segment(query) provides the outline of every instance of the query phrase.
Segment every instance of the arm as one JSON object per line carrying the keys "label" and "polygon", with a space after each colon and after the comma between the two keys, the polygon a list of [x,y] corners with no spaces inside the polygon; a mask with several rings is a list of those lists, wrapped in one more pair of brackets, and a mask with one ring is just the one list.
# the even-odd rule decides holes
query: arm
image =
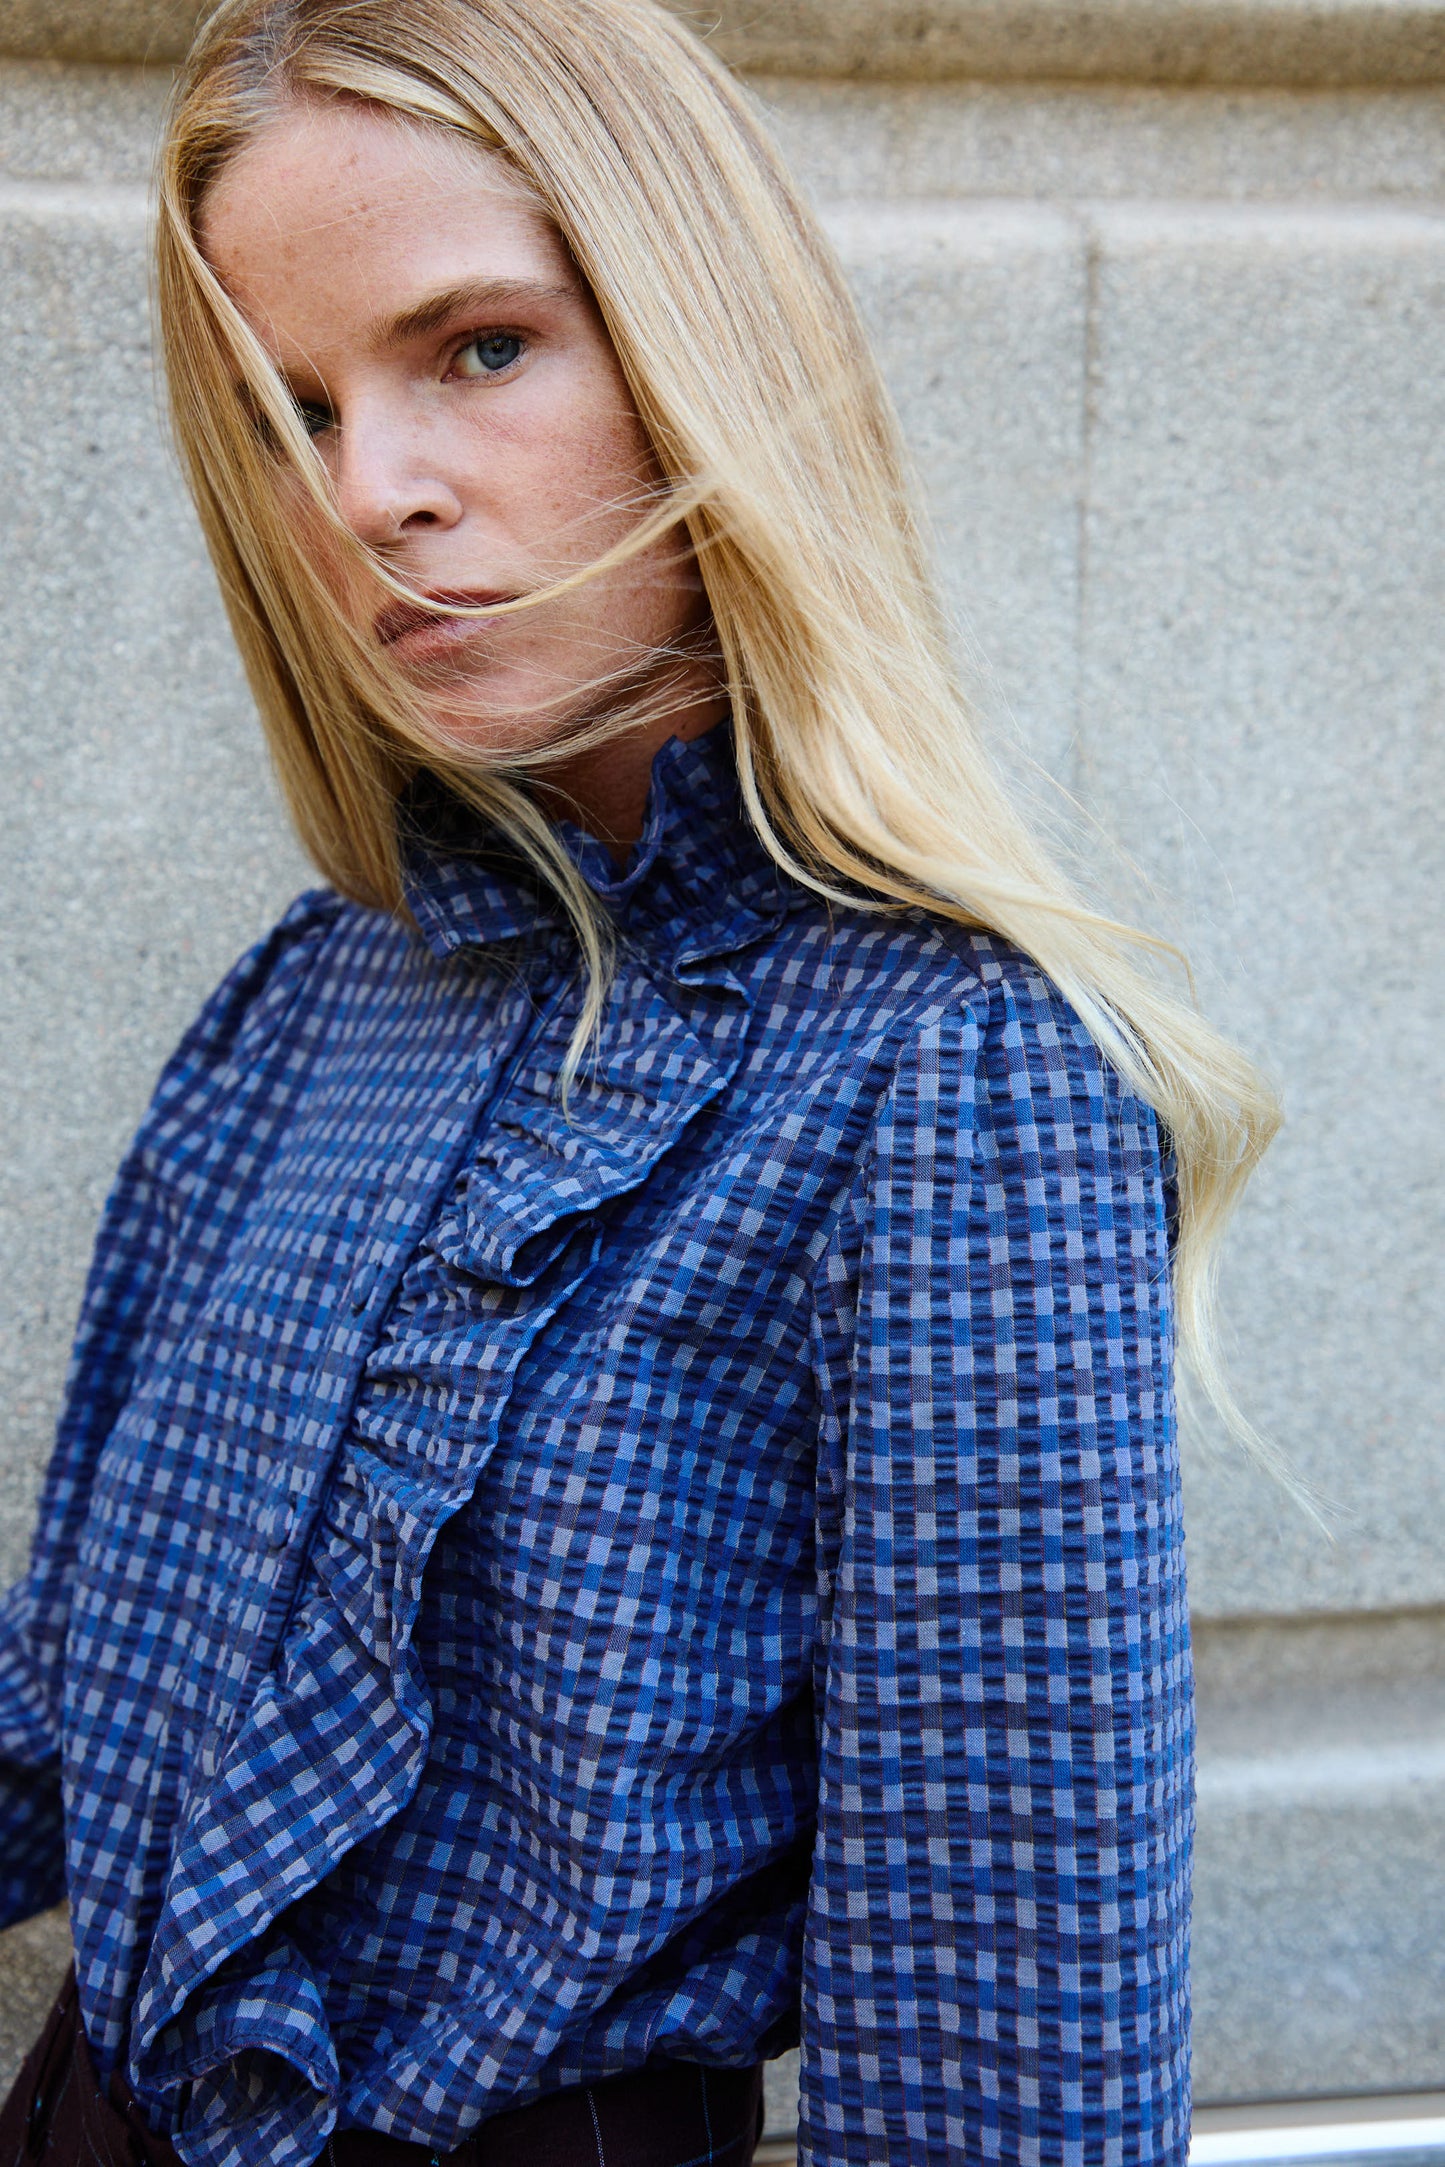
{"label": "arm", "polygon": [[111,1192],[96,1243],[71,1360],[57,1441],[43,1491],[28,1575],[0,1600],[0,1928],[48,1907],[65,1895],[59,1752],[64,1651],[76,1554],[87,1515],[95,1464],[129,1392],[137,1363],[159,1327],[162,1292],[189,1198],[204,1184],[204,1139],[240,1076],[263,1055],[302,983],[318,936],[336,911],[335,898],[315,894],[301,898],[271,935],[238,964],[206,1006],[165,1069],[149,1110]]}
{"label": "arm", "polygon": [[1014,966],[967,1010],[924,1029],[904,1054],[820,1286],[817,1345],[824,1415],[819,1530],[827,1646],[820,1678],[820,1817],[804,1964],[804,2159],[814,2167],[992,2160],[1052,2167],[1175,2167],[1188,2139],[1187,1954],[1192,1722],[1174,1431],[1165,1203],[1153,1114],[1123,1093],[1071,1015],[1033,974]]}
{"label": "arm", "polygon": [[68,1567],[84,1514],[91,1467],[125,1394],[136,1345],[164,1267],[168,1246],[166,1212],[137,1144],[126,1160],[110,1197],[97,1242],[70,1367],[61,1431],[46,1482],[29,1574],[0,1600],[0,1928],[59,1902],[65,1895],[62,1816],[58,1766],[60,1677],[67,1610]]}

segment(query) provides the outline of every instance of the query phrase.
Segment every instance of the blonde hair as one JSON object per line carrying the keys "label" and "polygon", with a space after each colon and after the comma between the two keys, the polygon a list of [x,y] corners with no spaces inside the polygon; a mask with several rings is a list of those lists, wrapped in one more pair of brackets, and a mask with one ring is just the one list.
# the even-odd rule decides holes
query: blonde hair
{"label": "blonde hair", "polygon": [[1176,1284],[1181,1348],[1233,1431],[1252,1439],[1224,1384],[1216,1351],[1215,1278],[1221,1233],[1279,1118],[1270,1090],[1157,969],[1156,943],[1087,906],[1001,784],[962,692],[907,484],[896,421],[836,261],[742,91],[700,41],[653,0],[225,0],[203,28],[178,87],[163,155],[158,238],[161,323],[177,437],[283,784],[304,844],[341,892],[379,909],[402,909],[399,799],[417,769],[437,770],[542,868],[574,920],[595,1000],[607,966],[606,924],[534,800],[511,779],[436,746],[339,613],[277,496],[277,455],[323,500],[321,468],[279,379],[206,263],[198,229],[207,189],[286,97],[347,97],[461,134],[506,159],[546,207],[600,309],[667,484],[663,502],[632,539],[637,548],[682,521],[701,568],[731,700],[744,805],[778,863],[822,894],[882,910],[915,908],[1000,934],[1030,956],[1071,1004],[1122,1078],[1155,1108],[1173,1144],[1179,1196]]}

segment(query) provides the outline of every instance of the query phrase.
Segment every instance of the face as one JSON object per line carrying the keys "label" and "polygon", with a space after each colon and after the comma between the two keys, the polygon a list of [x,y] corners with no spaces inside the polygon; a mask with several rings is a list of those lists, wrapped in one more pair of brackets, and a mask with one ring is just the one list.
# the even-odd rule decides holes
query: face
{"label": "face", "polygon": [[[659,476],[607,332],[556,231],[506,163],[452,135],[356,104],[291,104],[222,171],[205,204],[201,238],[209,260],[274,360],[302,411],[351,532],[412,587],[442,600],[491,603],[535,593],[596,559],[634,527]],[[586,720],[617,708],[620,688],[653,677],[659,718],[558,773],[602,833],[635,829],[654,745],[708,726],[720,710],[707,662],[664,663],[659,656],[707,622],[696,566],[683,545],[671,540],[534,608],[487,622],[425,613],[335,563],[337,602],[408,678],[440,731],[485,753],[566,746]]]}

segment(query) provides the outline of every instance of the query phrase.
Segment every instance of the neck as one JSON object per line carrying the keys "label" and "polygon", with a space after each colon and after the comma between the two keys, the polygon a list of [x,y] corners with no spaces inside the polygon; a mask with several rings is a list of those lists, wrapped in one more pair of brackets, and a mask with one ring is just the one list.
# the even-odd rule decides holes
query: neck
{"label": "neck", "polygon": [[654,681],[638,704],[648,710],[646,717],[605,740],[586,745],[574,755],[550,764],[534,786],[536,798],[552,818],[571,818],[599,840],[620,866],[641,834],[655,755],[672,738],[691,742],[725,720],[730,704],[719,691],[716,664],[699,661],[678,665],[663,683]]}

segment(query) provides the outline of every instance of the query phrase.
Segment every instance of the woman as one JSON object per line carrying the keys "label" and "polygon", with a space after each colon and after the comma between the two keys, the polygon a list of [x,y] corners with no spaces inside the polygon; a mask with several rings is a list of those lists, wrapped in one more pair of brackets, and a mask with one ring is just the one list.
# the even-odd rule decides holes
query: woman
{"label": "woman", "polygon": [[8,2107],[6,2157],[366,2163],[447,2158],[659,2167],[752,2157],[760,2064],[802,2037],[802,2157],[812,2162],[1182,2162],[1188,2135],[1186,1947],[1191,1715],[1171,1379],[1174,1319],[1208,1386],[1211,1264],[1222,1225],[1274,1118],[1251,1072],[1149,974],[1147,943],[1084,908],[1010,806],[966,720],[909,509],[889,410],[832,260],[741,95],[693,38],[648,0],[229,0],[206,28],[178,90],[163,163],[159,293],[178,436],[293,814],[326,879],[226,981],[171,1062],[108,1208],[30,1574],[7,1607],[2,1692],[7,1916],[71,1896],[78,1974]]}

